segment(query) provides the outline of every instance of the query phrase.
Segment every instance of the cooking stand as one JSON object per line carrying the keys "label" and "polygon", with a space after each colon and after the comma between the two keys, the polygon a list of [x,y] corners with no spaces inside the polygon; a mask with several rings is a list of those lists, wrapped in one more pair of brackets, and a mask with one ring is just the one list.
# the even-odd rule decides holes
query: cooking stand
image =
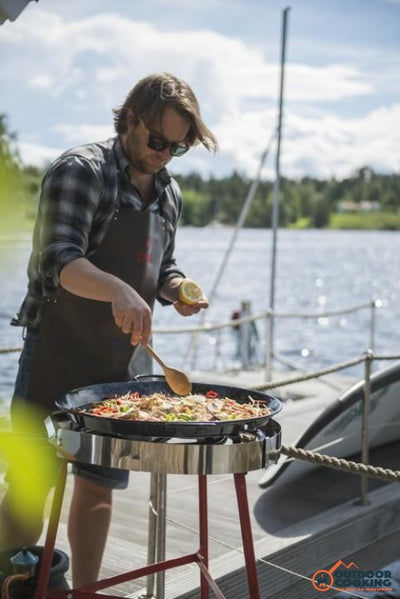
{"label": "cooking stand", "polygon": [[[57,423],[50,439],[62,459],[55,488],[35,595],[35,599],[91,599],[98,596],[97,592],[121,583],[143,577],[148,577],[147,597],[151,598],[154,590],[154,576],[157,576],[157,599],[164,599],[164,574],[166,570],[191,563],[197,563],[200,570],[200,599],[208,599],[210,588],[217,599],[226,599],[208,570],[208,521],[207,474],[233,474],[235,486],[250,599],[260,599],[245,475],[249,471],[266,468],[271,460],[275,462],[279,453],[281,433],[280,425],[271,418],[266,425],[254,431],[244,431],[233,437],[197,440],[187,439],[164,439],[124,438],[100,434],[78,428],[66,423]],[[66,480],[68,462],[74,461],[151,473],[150,497],[155,512],[149,519],[148,565],[122,574],[71,590],[48,589],[49,576],[60,516]],[[197,552],[172,559],[165,560],[165,532],[166,474],[189,474],[198,476],[199,528],[199,548]],[[117,597],[101,592],[102,599]]]}

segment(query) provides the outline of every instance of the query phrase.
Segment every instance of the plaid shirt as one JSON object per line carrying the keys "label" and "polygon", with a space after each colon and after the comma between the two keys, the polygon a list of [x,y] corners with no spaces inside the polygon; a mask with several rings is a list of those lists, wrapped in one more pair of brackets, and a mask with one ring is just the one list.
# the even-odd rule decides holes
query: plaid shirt
{"label": "plaid shirt", "polygon": [[[28,266],[28,291],[12,324],[37,329],[40,322],[41,307],[45,298],[53,295],[59,287],[59,273],[66,264],[80,257],[90,258],[99,247],[118,203],[130,205],[137,210],[147,210],[158,213],[164,218],[168,239],[162,262],[159,283],[159,290],[167,279],[185,274],[177,267],[174,257],[175,234],[181,210],[181,194],[178,184],[170,176],[167,170],[163,169],[156,175],[154,201],[144,207],[138,191],[129,180],[127,169],[129,164],[123,152],[120,140],[117,136],[104,142],[85,145],[66,152],[55,161],[44,177],[36,222],[33,235],[33,246]],[[159,297],[159,301],[164,304],[170,303]]]}

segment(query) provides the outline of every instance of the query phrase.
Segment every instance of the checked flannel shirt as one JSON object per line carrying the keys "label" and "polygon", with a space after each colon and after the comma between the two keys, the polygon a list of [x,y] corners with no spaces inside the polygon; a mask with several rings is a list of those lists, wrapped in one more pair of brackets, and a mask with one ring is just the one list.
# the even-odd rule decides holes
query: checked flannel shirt
{"label": "checked flannel shirt", "polygon": [[[177,266],[174,258],[175,234],[181,210],[182,201],[179,186],[164,168],[156,175],[155,188],[155,198],[151,204],[144,206],[137,190],[130,182],[127,171],[129,162],[123,152],[119,136],[103,142],[89,144],[65,152],[53,163],[44,178],[33,236],[33,244],[28,266],[28,290],[18,313],[12,320],[12,324],[36,330],[40,323],[41,307],[45,298],[51,296],[58,288],[60,270],[71,261],[80,257],[89,257],[95,253],[103,238],[118,202],[130,205],[137,210],[149,210],[158,213],[164,218],[168,240],[162,262],[159,283],[159,289],[167,279],[185,275]],[[159,297],[161,304],[170,303]]]}

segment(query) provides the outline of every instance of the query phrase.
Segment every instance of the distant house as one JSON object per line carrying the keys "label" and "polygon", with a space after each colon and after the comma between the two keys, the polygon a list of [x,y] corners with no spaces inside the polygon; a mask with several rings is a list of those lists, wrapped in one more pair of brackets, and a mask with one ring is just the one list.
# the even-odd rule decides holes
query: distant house
{"label": "distant house", "polygon": [[370,212],[377,211],[381,208],[379,202],[369,201],[354,202],[349,200],[343,200],[338,202],[338,212]]}

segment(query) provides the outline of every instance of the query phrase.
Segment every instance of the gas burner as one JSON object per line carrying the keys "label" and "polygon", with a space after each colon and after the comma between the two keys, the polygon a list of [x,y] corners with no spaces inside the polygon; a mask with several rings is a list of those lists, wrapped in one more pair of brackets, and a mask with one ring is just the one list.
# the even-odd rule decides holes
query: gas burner
{"label": "gas burner", "polygon": [[253,431],[246,430],[236,435],[225,435],[214,437],[205,437],[201,439],[154,437],[134,437],[130,438],[95,432],[71,425],[67,427],[56,427],[49,440],[57,449],[60,456],[68,460],[129,470],[165,474],[216,474],[243,473],[268,467],[269,463],[278,460],[281,437],[281,426],[271,418],[263,427]]}

